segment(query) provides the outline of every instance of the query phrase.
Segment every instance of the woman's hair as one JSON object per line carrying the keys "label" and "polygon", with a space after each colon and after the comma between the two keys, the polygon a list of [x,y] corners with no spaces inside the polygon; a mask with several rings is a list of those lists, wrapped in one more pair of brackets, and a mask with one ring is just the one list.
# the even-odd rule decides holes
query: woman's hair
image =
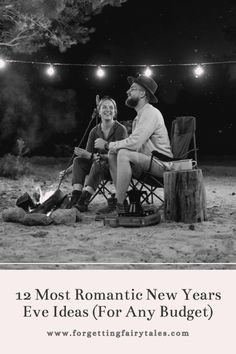
{"label": "woman's hair", "polygon": [[111,101],[114,107],[115,112],[115,116],[114,118],[118,117],[117,116],[118,111],[117,110],[117,106],[115,100],[109,96],[103,96],[100,100],[97,108],[99,113],[102,103],[106,100],[107,100]]}

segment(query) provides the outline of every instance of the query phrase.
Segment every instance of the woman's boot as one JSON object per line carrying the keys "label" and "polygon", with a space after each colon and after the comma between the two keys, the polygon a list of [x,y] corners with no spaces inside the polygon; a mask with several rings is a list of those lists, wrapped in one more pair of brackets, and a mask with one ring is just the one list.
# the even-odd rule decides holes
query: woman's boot
{"label": "woman's boot", "polygon": [[88,211],[88,205],[90,200],[92,196],[91,192],[90,194],[86,189],[85,191],[83,191],[80,198],[78,202],[75,206],[80,212],[84,212]]}

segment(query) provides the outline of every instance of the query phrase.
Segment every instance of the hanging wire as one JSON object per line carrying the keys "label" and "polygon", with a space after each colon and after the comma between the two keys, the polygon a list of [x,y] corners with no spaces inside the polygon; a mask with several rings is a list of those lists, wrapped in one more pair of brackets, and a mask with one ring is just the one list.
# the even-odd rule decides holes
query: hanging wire
{"label": "hanging wire", "polygon": [[[82,63],[65,63],[55,62],[31,61],[22,60],[8,59],[3,59],[5,62],[14,63],[28,64],[37,65],[43,65],[64,66],[70,66],[91,67],[101,67],[99,68],[106,67],[142,67],[146,68],[148,66],[145,64],[104,64]],[[181,66],[185,66],[208,65],[229,64],[236,64],[236,60],[226,60],[224,61],[199,62],[189,63],[165,63],[151,64],[147,65],[151,68],[152,67],[162,67]]]}

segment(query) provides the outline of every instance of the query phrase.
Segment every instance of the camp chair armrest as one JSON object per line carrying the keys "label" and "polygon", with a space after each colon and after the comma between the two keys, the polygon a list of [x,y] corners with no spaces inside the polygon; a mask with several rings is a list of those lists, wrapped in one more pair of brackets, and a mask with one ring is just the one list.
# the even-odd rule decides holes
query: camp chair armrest
{"label": "camp chair armrest", "polygon": [[147,172],[150,172],[151,170],[152,165],[154,157],[158,158],[159,160],[167,162],[175,160],[175,159],[169,157],[158,152],[159,151],[154,150],[151,154],[151,158],[149,166]]}
{"label": "camp chair armrest", "polygon": [[165,155],[158,152],[159,151],[154,150],[153,152],[152,150],[152,158],[155,157],[162,161],[169,162],[169,161],[173,161],[174,159],[175,158],[171,158]]}
{"label": "camp chair armrest", "polygon": [[192,149],[187,151],[186,153],[181,156],[174,158],[175,157],[171,158],[169,157],[160,153],[157,151],[156,150],[152,151],[152,160],[154,156],[155,157],[162,161],[166,162],[177,161],[181,159],[183,159],[187,156],[188,156],[189,153],[194,151],[195,152],[200,149],[197,148],[196,149]]}
{"label": "camp chair armrest", "polygon": [[152,153],[151,157],[148,169],[146,172],[150,172],[151,170],[152,165],[154,156]]}
{"label": "camp chair armrest", "polygon": [[147,171],[148,172],[152,171],[151,170],[152,165],[153,161],[154,156],[155,157],[162,161],[166,161],[167,162],[172,161],[174,160],[169,157],[158,152],[159,151],[154,150],[153,152],[152,150],[150,163]]}

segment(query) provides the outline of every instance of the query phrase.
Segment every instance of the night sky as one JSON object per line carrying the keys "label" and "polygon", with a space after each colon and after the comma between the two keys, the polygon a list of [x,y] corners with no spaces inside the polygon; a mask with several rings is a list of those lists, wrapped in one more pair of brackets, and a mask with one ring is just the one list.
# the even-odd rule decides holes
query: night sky
{"label": "night sky", "polygon": [[211,1],[166,1],[162,2],[153,0],[141,1],[129,0],[120,8],[116,8],[107,6],[103,11],[102,15],[96,16],[92,22],[97,27],[97,31],[92,37],[92,39],[87,46],[81,48],[80,54],[84,60],[88,59],[88,54],[92,61],[99,61],[107,63],[144,64],[173,62],[175,63],[204,61],[208,57],[215,59],[226,57],[232,58],[234,48],[225,40],[222,30],[226,24],[234,21],[235,12],[230,1],[224,1],[220,6]]}
{"label": "night sky", "polygon": [[80,134],[73,137],[73,141],[79,141],[81,135],[88,125],[95,103],[95,96],[108,94],[115,98],[118,105],[118,120],[127,120],[135,118],[135,111],[125,106],[126,92],[129,86],[126,78],[131,75],[135,76],[143,72],[144,68],[138,65],[165,64],[154,68],[152,76],[159,85],[157,95],[159,99],[157,106],[163,114],[168,130],[175,116],[188,115],[194,115],[197,119],[197,140],[200,154],[236,154],[235,136],[236,132],[235,118],[236,114],[236,64],[221,64],[205,66],[205,74],[197,80],[193,74],[194,67],[174,64],[210,62],[236,60],[236,35],[234,43],[227,40],[224,31],[228,25],[235,23],[236,13],[236,6],[233,1],[222,1],[218,4],[214,1],[166,1],[149,0],[143,1],[129,0],[120,7],[106,6],[100,14],[93,17],[89,24],[97,29],[91,36],[91,40],[87,44],[75,46],[63,54],[54,48],[45,48],[27,59],[51,62],[91,64],[125,65],[121,67],[106,67],[106,76],[100,80],[95,74],[96,67],[82,66],[63,66],[57,67],[57,75],[53,78],[47,78],[38,70],[34,78],[38,84],[63,89],[72,89],[76,91],[79,110],[78,120],[83,122]]}
{"label": "night sky", "polygon": [[[129,75],[137,75],[143,72],[144,68],[140,67],[131,67],[127,65],[150,64],[176,64],[206,62],[225,61],[236,59],[236,42],[232,43],[226,39],[224,32],[226,26],[235,22],[236,8],[232,1],[225,1],[218,4],[213,1],[157,1],[153,0],[141,1],[129,0],[119,8],[107,6],[100,15],[94,17],[90,23],[96,27],[96,32],[92,35],[89,43],[69,50],[62,58],[68,62],[104,64],[122,64],[128,67],[106,67],[107,76],[99,80],[94,74],[95,68],[86,68],[74,70],[76,80],[74,85],[80,90],[85,90],[89,104],[93,105],[95,94],[112,94],[118,103],[120,120],[133,119],[135,112],[124,106],[128,84],[125,78]],[[205,67],[206,72],[203,77],[196,79],[193,74],[193,67],[183,66],[163,66],[153,68],[153,77],[159,85],[158,93],[159,99],[158,107],[162,112],[169,129],[173,118],[178,115],[195,115],[197,119],[198,137],[202,152],[214,153],[219,146],[219,140],[223,147],[224,153],[236,152],[236,148],[231,138],[236,133],[235,122],[236,64],[224,65],[220,64]],[[208,134],[212,134],[212,146],[209,146]]]}

